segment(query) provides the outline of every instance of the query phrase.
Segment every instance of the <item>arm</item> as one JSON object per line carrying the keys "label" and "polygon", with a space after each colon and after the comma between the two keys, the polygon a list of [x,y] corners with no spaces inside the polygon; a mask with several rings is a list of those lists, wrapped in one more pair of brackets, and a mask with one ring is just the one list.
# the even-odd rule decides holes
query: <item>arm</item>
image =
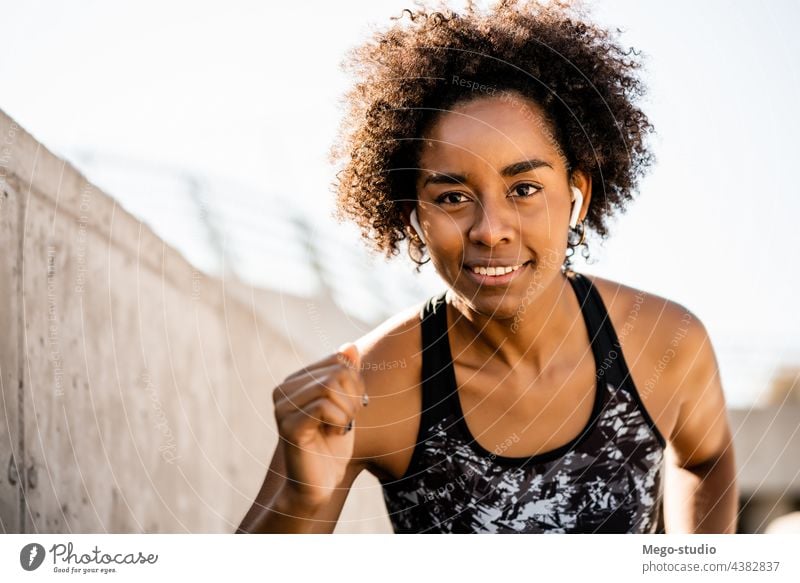
{"label": "arm", "polygon": [[356,344],[348,343],[344,349],[287,377],[273,392],[279,441],[260,492],[238,528],[236,533],[293,533],[332,532],[352,483],[364,467],[363,459],[354,457],[359,426],[357,419],[366,389],[360,371],[360,357]]}
{"label": "arm", "polygon": [[666,531],[670,533],[735,533],[738,508],[738,493],[733,445],[717,363],[707,332],[701,322],[686,312],[692,318],[683,320],[687,335],[679,340],[675,353],[674,381],[681,403],[676,425],[668,446],[664,504]]}
{"label": "arm", "polygon": [[291,487],[287,487],[284,457],[282,444],[278,443],[266,476],[260,491],[251,507],[236,530],[236,534],[252,533],[332,533],[334,529],[352,484],[363,468],[363,464],[351,462],[342,481],[328,503],[321,505],[308,503],[298,496],[294,495]]}

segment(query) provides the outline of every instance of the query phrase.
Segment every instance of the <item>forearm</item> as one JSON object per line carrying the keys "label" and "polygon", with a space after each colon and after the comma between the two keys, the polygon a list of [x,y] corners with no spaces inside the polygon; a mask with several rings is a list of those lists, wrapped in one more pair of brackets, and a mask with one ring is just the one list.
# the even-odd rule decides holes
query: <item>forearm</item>
{"label": "forearm", "polygon": [[236,531],[237,534],[248,533],[312,533],[316,524],[316,517],[320,509],[295,498],[281,489],[269,499],[257,499],[244,518]]}
{"label": "forearm", "polygon": [[682,468],[670,462],[667,466],[664,503],[665,513],[665,528],[667,533],[735,533],[738,510],[738,492],[733,448],[728,447],[723,454],[716,458],[689,468]]}

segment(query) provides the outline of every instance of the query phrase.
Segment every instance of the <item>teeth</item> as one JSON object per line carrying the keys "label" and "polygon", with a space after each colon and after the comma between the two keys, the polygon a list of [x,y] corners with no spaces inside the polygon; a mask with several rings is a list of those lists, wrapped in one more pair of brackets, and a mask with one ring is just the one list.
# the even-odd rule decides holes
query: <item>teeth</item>
{"label": "teeth", "polygon": [[490,267],[476,266],[472,267],[473,272],[479,274],[483,275],[498,276],[506,274],[515,271],[524,265],[524,264],[514,266],[506,267]]}

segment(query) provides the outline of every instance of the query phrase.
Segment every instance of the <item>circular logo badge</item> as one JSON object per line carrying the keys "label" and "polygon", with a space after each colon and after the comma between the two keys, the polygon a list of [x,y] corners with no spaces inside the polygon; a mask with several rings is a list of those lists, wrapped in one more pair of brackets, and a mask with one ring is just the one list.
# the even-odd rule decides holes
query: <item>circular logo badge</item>
{"label": "circular logo badge", "polygon": [[43,546],[37,543],[30,543],[23,547],[20,553],[20,563],[23,569],[27,571],[32,571],[41,566],[45,558],[45,550]]}

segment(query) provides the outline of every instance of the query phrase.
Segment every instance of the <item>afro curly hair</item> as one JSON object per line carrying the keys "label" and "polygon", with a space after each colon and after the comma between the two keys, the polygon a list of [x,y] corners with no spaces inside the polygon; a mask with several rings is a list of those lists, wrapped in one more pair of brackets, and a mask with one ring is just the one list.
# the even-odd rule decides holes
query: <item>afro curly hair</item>
{"label": "afro curly hair", "polygon": [[[342,168],[336,173],[336,220],[354,220],[372,249],[390,258],[398,254],[400,241],[410,237],[403,214],[410,211],[415,197],[420,138],[441,113],[475,96],[475,91],[465,91],[463,79],[471,79],[470,84],[518,94],[539,104],[569,171],[580,169],[592,178],[591,202],[584,225],[602,238],[608,237],[608,219],[631,201],[639,180],[654,161],[646,140],[653,127],[636,103],[646,91],[637,74],[641,66],[641,52],[619,46],[617,34],[589,22],[583,7],[566,2],[502,0],[483,13],[470,1],[461,14],[440,3],[435,11],[418,2],[416,10],[406,9],[387,30],[375,32],[370,40],[350,51],[342,66],[355,74],[356,82],[344,97],[347,110],[331,153],[331,161]],[[411,237],[408,252],[417,264],[424,250],[421,241]]]}

